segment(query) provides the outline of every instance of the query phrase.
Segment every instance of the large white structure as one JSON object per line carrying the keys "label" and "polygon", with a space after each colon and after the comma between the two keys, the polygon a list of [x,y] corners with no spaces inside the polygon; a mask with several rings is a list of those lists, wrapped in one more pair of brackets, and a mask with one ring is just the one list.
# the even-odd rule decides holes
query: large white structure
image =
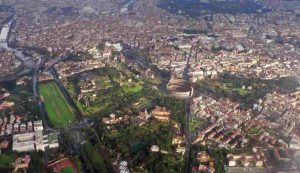
{"label": "large white structure", "polygon": [[18,134],[14,134],[13,137],[13,145],[12,147],[13,151],[24,152],[31,151],[35,151],[33,150],[40,151],[38,150],[44,151],[45,149],[44,145],[43,128],[42,121],[36,121],[33,123],[34,127],[34,132],[30,132]]}
{"label": "large white structure", "polygon": [[36,150],[37,152],[39,150],[44,151],[44,144],[43,135],[41,131],[37,132],[32,132],[20,134],[17,134],[13,135],[13,151],[23,152],[32,151]]}
{"label": "large white structure", "polygon": [[289,148],[295,150],[300,150],[300,140],[298,140],[294,138],[293,137],[289,145]]}
{"label": "large white structure", "polygon": [[175,79],[172,77],[167,85],[167,89],[169,94],[170,95],[174,97],[181,98],[188,98],[192,96],[193,94],[193,88],[188,81],[181,79]]}
{"label": "large white structure", "polygon": [[45,138],[44,142],[44,146],[49,148],[51,149],[60,147],[59,146],[57,135],[56,133],[49,133],[43,137]]}
{"label": "large white structure", "polygon": [[128,170],[128,165],[127,161],[121,161],[119,167],[119,172],[122,173],[130,173],[129,168]]}

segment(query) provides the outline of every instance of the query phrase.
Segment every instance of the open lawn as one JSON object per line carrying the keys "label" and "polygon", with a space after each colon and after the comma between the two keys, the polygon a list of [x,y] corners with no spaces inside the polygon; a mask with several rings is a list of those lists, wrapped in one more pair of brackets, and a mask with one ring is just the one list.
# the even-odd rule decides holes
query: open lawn
{"label": "open lawn", "polygon": [[203,120],[197,117],[193,116],[191,116],[190,120],[190,124],[189,128],[190,126],[190,131],[192,132],[197,129],[202,127],[202,126],[206,124],[207,123]]}
{"label": "open lawn", "polygon": [[48,114],[48,118],[51,124],[55,127],[63,127],[67,125],[71,122],[75,120],[75,116],[74,113],[68,104],[63,95],[57,86],[54,82],[46,82],[48,83],[43,83],[39,85],[39,91],[44,100],[46,110]]}
{"label": "open lawn", "polygon": [[243,96],[247,96],[245,95],[251,94],[252,91],[248,89],[242,87],[234,86],[233,84],[229,83],[221,83],[219,87],[221,89],[229,93],[232,92],[236,92],[240,95]]}
{"label": "open lawn", "polygon": [[5,171],[11,168],[11,165],[14,160],[14,157],[13,157],[9,155],[1,155],[0,158],[0,173],[2,169],[4,171]]}
{"label": "open lawn", "polygon": [[261,129],[253,126],[249,129],[249,133],[253,135],[255,135],[259,133]]}
{"label": "open lawn", "polygon": [[61,173],[74,173],[74,171],[73,167],[69,166],[70,167],[66,167],[61,169]]}

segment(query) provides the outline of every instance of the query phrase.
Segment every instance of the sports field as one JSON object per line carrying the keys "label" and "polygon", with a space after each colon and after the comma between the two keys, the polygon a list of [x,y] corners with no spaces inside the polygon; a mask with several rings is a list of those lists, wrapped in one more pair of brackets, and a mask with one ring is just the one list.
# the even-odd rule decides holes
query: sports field
{"label": "sports field", "polygon": [[48,118],[50,122],[51,125],[55,127],[63,127],[67,125],[75,120],[75,116],[74,113],[68,104],[63,95],[55,83],[56,82],[48,82],[46,83],[41,83],[39,86],[39,92],[42,97],[44,101],[45,107],[48,114]]}

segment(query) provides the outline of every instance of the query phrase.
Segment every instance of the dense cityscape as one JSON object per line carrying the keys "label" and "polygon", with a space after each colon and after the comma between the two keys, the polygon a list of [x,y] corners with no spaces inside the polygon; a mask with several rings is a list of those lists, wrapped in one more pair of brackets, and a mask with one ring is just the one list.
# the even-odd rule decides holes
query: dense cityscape
{"label": "dense cityscape", "polygon": [[0,0],[0,172],[7,173],[300,173],[300,1],[296,0],[39,0]]}

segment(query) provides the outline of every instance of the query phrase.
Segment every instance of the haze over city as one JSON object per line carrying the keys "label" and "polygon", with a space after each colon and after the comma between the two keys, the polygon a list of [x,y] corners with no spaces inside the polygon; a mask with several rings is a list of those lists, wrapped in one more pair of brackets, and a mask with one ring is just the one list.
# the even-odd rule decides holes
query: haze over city
{"label": "haze over city", "polygon": [[300,173],[300,4],[299,0],[0,0],[0,173],[261,173]]}

